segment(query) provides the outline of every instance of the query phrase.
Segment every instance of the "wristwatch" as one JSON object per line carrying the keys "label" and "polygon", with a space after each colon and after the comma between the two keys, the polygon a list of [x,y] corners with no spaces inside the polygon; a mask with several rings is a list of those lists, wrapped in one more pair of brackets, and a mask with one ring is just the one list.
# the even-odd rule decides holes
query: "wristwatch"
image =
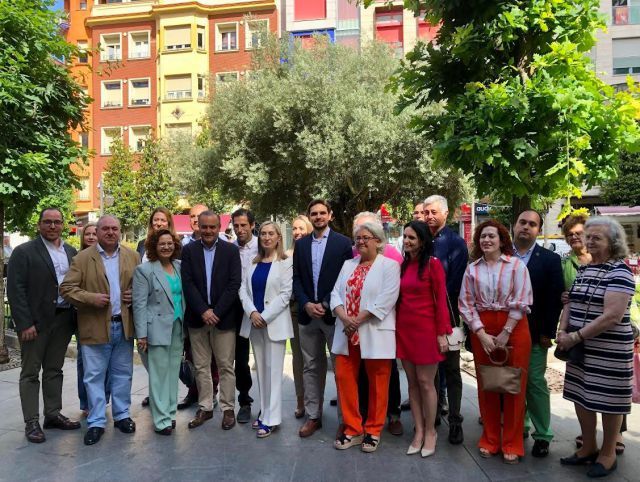
{"label": "wristwatch", "polygon": [[511,327],[507,325],[506,325],[503,327],[503,331],[507,332],[510,336],[511,335],[513,331],[513,327]]}

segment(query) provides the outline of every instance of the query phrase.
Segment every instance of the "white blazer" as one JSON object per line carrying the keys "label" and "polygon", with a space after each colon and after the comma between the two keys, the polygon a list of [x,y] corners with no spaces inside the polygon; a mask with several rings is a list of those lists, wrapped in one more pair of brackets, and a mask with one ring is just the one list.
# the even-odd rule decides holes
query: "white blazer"
{"label": "white blazer", "polygon": [[[273,262],[269,271],[265,291],[264,310],[261,314],[266,323],[269,339],[273,341],[283,341],[294,337],[293,327],[289,304],[292,292],[293,262],[291,256],[289,258]],[[257,311],[253,302],[252,277],[257,265],[252,262],[244,269],[239,295],[244,312],[240,333],[240,335],[248,339],[253,327],[249,316],[253,311]]]}
{"label": "white blazer", "polygon": [[[360,340],[361,358],[366,359],[396,359],[396,339],[395,335],[396,313],[396,303],[399,295],[400,285],[400,264],[379,254],[374,261],[364,281],[361,293],[360,310],[368,310],[373,316],[369,320],[361,324],[358,330]],[[347,282],[359,263],[360,257],[345,261],[332,292],[330,306],[334,315],[336,307],[341,305],[346,308],[346,292]],[[344,332],[344,325],[340,319],[336,318],[335,332],[331,351],[335,354],[348,355],[348,339]]]}

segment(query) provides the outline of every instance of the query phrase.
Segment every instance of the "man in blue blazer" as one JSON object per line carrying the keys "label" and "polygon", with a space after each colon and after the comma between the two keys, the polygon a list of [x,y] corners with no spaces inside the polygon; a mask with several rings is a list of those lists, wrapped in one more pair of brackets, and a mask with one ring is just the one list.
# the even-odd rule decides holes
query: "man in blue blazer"
{"label": "man in blue blazer", "polygon": [[314,199],[308,204],[307,214],[313,226],[313,233],[296,242],[293,259],[293,291],[299,306],[298,320],[300,327],[300,344],[304,362],[303,375],[305,407],[308,418],[298,433],[302,437],[308,437],[321,427],[322,408],[327,369],[325,346],[332,347],[335,321],[329,306],[331,292],[344,262],[353,257],[351,240],[328,227],[333,214],[329,202],[321,199]]}
{"label": "man in blue blazer", "polygon": [[526,394],[527,416],[525,423],[525,433],[529,432],[529,426],[533,423],[534,431],[532,435],[534,442],[532,453],[533,457],[546,457],[549,452],[549,444],[554,436],[550,426],[550,394],[545,377],[548,350],[555,335],[562,306],[561,295],[564,290],[564,284],[560,256],[535,243],[543,223],[542,215],[532,210],[525,210],[518,216],[514,229],[514,254],[526,263],[529,272],[533,293],[533,304],[528,319],[532,343]]}
{"label": "man in blue blazer", "polygon": [[236,325],[241,318],[237,312],[239,304],[238,292],[241,284],[241,263],[238,247],[219,238],[220,218],[216,213],[206,210],[199,215],[200,240],[190,243],[183,248],[181,268],[184,295],[186,302],[185,323],[188,328],[199,395],[199,408],[194,419],[188,424],[191,429],[197,427],[213,417],[214,394],[211,376],[211,357],[215,357],[220,379],[219,388],[219,402],[223,413],[222,428],[228,430],[235,426],[235,374],[234,370]]}

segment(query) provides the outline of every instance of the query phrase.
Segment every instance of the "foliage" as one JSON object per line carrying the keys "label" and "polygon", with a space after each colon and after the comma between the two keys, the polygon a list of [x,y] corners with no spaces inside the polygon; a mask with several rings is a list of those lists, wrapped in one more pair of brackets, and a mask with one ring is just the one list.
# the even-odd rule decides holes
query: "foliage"
{"label": "foliage", "polygon": [[111,156],[107,162],[103,176],[103,184],[102,188],[104,195],[109,195],[113,197],[113,202],[112,206],[106,206],[102,198],[101,203],[105,212],[117,217],[120,221],[123,233],[138,226],[138,218],[140,211],[140,204],[136,187],[136,177],[134,167],[135,160],[133,153],[119,136],[111,143]]}
{"label": "foliage", "polygon": [[311,49],[302,49],[300,44],[270,39],[254,56],[253,74],[250,79],[217,88],[210,107],[207,149],[204,156],[193,156],[182,163],[181,170],[205,186],[217,186],[225,197],[250,204],[259,217],[288,217],[304,210],[311,199],[320,196],[332,200],[336,228],[348,232],[353,214],[363,210],[377,210],[381,204],[403,205],[437,192],[446,195],[454,206],[464,194],[461,174],[455,169],[434,169],[429,155],[430,145],[423,137],[411,131],[407,125],[412,113],[409,109],[397,117],[393,111],[398,98],[385,90],[389,77],[399,65],[385,45],[373,44],[358,52],[339,45],[327,44],[319,36]]}
{"label": "foliage", "polygon": [[636,121],[640,116],[640,105],[635,92],[616,92],[597,78],[586,55],[595,43],[595,31],[605,25],[598,11],[600,2],[596,0],[535,0],[531,1],[449,0],[405,0],[405,6],[418,13],[425,12],[430,22],[441,25],[435,45],[420,43],[410,52],[393,82],[401,96],[400,111],[440,103],[443,113],[420,109],[413,119],[413,127],[427,137],[435,140],[434,157],[440,165],[453,165],[473,175],[480,195],[496,193],[505,201],[514,201],[514,208],[528,204],[533,197],[551,198],[580,196],[581,188],[602,182],[614,175],[616,162],[622,150],[640,148],[640,136]]}
{"label": "foliage", "polygon": [[640,206],[640,154],[635,153],[633,154],[622,154],[618,168],[618,177],[607,182],[602,185],[603,192],[603,196],[606,202],[613,205],[636,206]]}

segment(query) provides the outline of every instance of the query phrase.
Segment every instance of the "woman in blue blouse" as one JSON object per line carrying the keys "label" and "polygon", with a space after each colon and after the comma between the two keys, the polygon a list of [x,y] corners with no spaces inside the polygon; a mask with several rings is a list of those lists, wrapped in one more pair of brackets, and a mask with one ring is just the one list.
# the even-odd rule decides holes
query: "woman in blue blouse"
{"label": "woman in blue blouse", "polygon": [[182,323],[185,304],[182,292],[179,257],[181,248],[180,240],[166,228],[150,234],[146,244],[146,254],[148,261],[136,267],[133,280],[133,311],[138,346],[144,351],[148,351],[150,405],[156,434],[170,435],[174,427],[177,404],[179,370],[183,348],[183,332]]}
{"label": "woman in blue blouse", "polygon": [[280,229],[275,223],[268,221],[261,225],[259,233],[258,255],[245,269],[239,295],[244,309],[244,314],[240,335],[250,339],[256,363],[261,414],[253,425],[257,430],[257,438],[267,438],[281,422],[282,402],[281,394],[286,340],[293,337],[292,321],[289,306],[292,290],[292,259],[284,255],[282,235]]}

